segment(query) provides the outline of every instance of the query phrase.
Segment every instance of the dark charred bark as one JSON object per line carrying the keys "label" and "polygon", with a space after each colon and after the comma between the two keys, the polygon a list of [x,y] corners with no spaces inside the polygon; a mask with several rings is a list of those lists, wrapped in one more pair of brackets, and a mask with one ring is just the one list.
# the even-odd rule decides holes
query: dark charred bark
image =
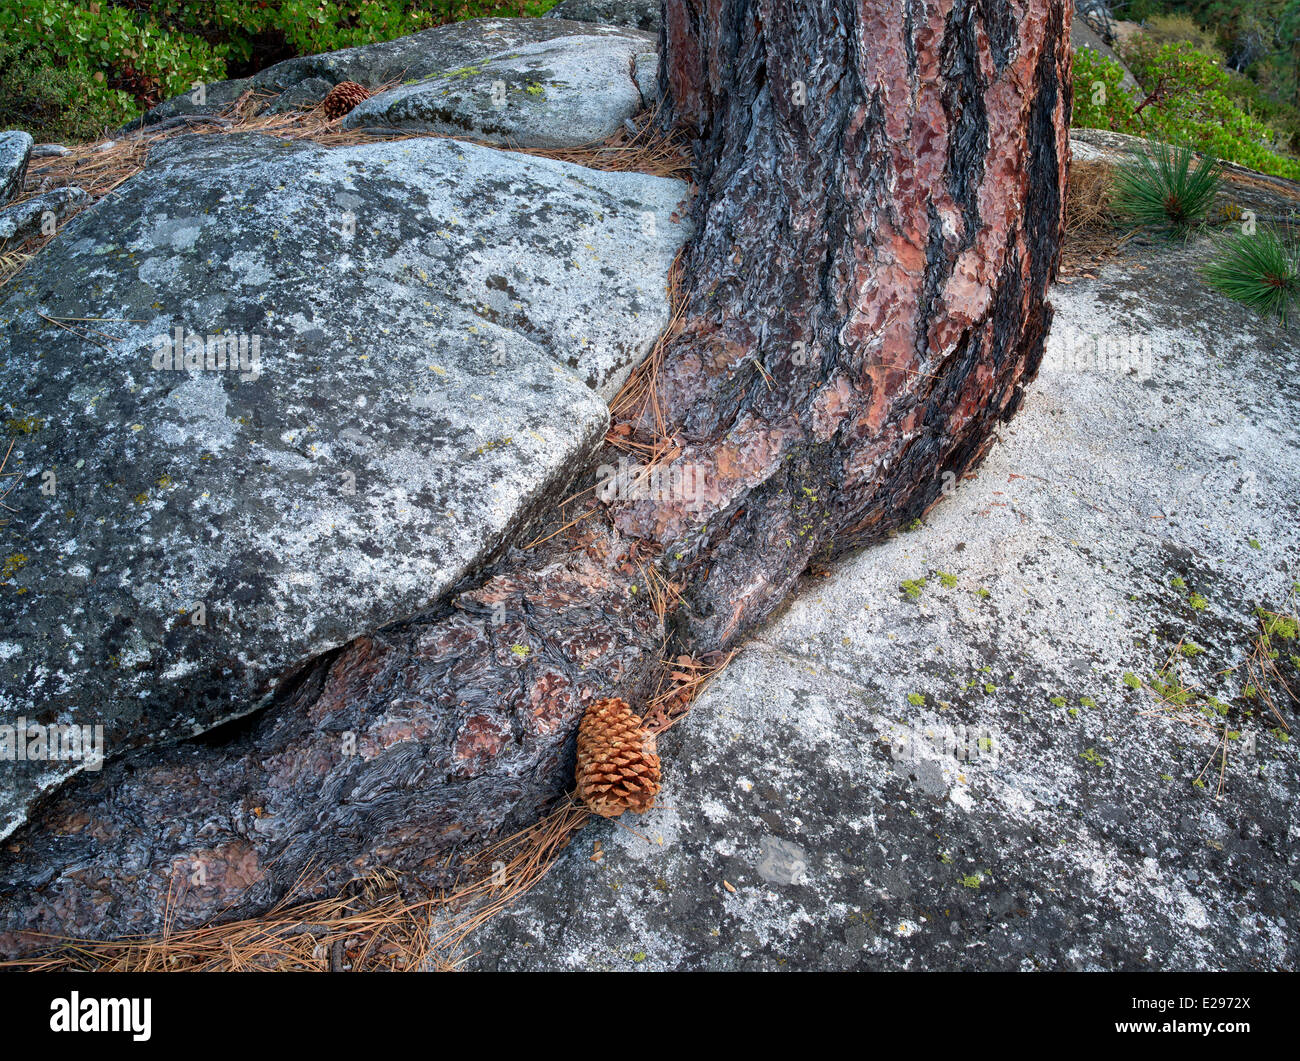
{"label": "dark charred bark", "polygon": [[[238,731],[109,764],[98,778],[77,780],[1,853],[0,952],[41,946],[23,931],[102,937],[161,930],[167,907],[174,927],[258,913],[308,877],[317,895],[381,865],[433,884],[461,852],[498,829],[530,821],[571,785],[573,733],[586,703],[607,694],[642,700],[663,652],[698,655],[728,646],[772,612],[810,562],[877,539],[923,512],[984,453],[1038,366],[1051,313],[1044,297],[1058,260],[1069,110],[1068,0],[666,0],[663,32],[665,113],[697,136],[696,234],[685,257],[686,326],[668,349],[657,377],[660,416],[627,423],[622,435],[650,445],[668,434],[679,452],[673,463],[703,470],[704,497],[618,502],[534,550],[514,550],[479,589],[460,594],[430,618],[356,641],[311,673],[284,701]],[[648,566],[684,589],[666,634],[641,587]]]}

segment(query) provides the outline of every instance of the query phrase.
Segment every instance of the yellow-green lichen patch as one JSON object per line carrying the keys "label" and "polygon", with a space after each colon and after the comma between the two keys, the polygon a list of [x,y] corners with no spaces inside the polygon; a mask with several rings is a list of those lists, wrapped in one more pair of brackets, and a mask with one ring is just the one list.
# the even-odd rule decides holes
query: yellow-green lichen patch
{"label": "yellow-green lichen patch", "polygon": [[15,417],[5,420],[5,428],[7,433],[13,436],[22,435],[31,435],[41,430],[44,426],[44,419],[32,415],[22,417]]}
{"label": "yellow-green lichen patch", "polygon": [[3,565],[0,569],[0,584],[7,583],[23,567],[27,564],[28,558],[25,554],[17,553],[11,555],[5,559]]}

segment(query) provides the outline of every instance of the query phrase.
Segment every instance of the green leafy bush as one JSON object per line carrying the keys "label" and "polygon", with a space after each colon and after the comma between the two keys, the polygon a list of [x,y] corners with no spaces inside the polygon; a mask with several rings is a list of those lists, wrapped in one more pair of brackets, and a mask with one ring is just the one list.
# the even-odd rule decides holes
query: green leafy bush
{"label": "green leafy bush", "polygon": [[1129,54],[1130,68],[1144,90],[1136,95],[1122,88],[1122,68],[1114,61],[1084,48],[1075,54],[1075,126],[1109,129],[1171,143],[1186,143],[1205,153],[1266,173],[1300,180],[1300,160],[1284,155],[1277,149],[1284,136],[1242,108],[1242,100],[1248,98],[1244,79],[1229,73],[1212,57],[1197,51],[1187,42],[1156,43],[1139,39]]}
{"label": "green leafy bush", "polygon": [[169,32],[218,41],[227,62],[249,62],[261,37],[281,38],[292,55],[308,55],[388,40],[452,21],[491,16],[525,17],[541,15],[559,0],[348,0],[227,0],[215,5],[198,0],[152,0],[148,7]]}
{"label": "green leafy bush", "polygon": [[1278,315],[1285,324],[1291,306],[1300,296],[1300,244],[1284,238],[1273,228],[1264,225],[1252,234],[1240,233],[1220,238],[1214,257],[1203,269],[1204,278],[1213,288],[1265,315]]}
{"label": "green leafy bush", "polygon": [[[0,8],[0,85],[7,85],[6,123],[52,139],[72,139],[105,118],[104,124],[120,124],[160,101],[190,90],[194,83],[247,75],[279,59],[383,41],[456,20],[489,16],[538,16],[551,8],[558,0],[220,0],[134,0],[127,2],[59,0],[4,0]],[[13,84],[34,71],[42,77],[39,92],[28,93]],[[67,86],[76,85],[76,104]]]}
{"label": "green leafy bush", "polygon": [[1281,120],[1288,124],[1293,120],[1300,121],[1300,0],[1127,0],[1113,0],[1113,8],[1126,19],[1143,23],[1148,31],[1161,15],[1180,15],[1180,22],[1196,28],[1182,38],[1204,40],[1204,33],[1212,34],[1234,70],[1246,75],[1276,107],[1284,108],[1287,113]]}
{"label": "green leafy bush", "polygon": [[30,130],[42,140],[72,142],[96,139],[106,131],[121,125],[134,116],[135,108],[129,94],[106,89],[83,72],[65,66],[49,51],[31,46],[2,43],[0,47],[0,129],[21,128]]}
{"label": "green leafy bush", "polygon": [[1149,152],[1138,156],[1115,173],[1113,205],[1116,213],[1137,225],[1159,229],[1174,235],[1185,235],[1207,217],[1220,185],[1219,164],[1213,157],[1204,154],[1197,162],[1195,152],[1188,146],[1155,143]]}
{"label": "green leafy bush", "polygon": [[1248,79],[1225,69],[1220,62],[1182,41],[1156,45],[1144,37],[1138,37],[1127,55],[1131,71],[1148,92],[1164,90],[1156,104],[1157,120],[1171,131],[1179,131],[1203,149],[1216,151],[1220,157],[1266,172],[1300,178],[1300,160],[1285,158],[1278,150],[1279,133],[1247,110],[1252,99],[1259,101],[1260,92]]}
{"label": "green leafy bush", "polygon": [[1074,107],[1072,124],[1077,127],[1104,129],[1120,132],[1134,132],[1138,124],[1134,116],[1136,98],[1123,87],[1123,69],[1120,64],[1090,48],[1079,48],[1074,54]]}
{"label": "green leafy bush", "polygon": [[102,3],[73,3],[68,0],[7,0],[0,10],[0,38],[14,45],[35,48],[54,57],[53,63],[94,86],[89,93],[91,105],[121,103],[123,97],[112,95],[121,92],[127,101],[172,96],[188,89],[193,80],[218,80],[224,73],[223,51],[202,39],[164,33],[151,11],[140,15],[133,9]]}

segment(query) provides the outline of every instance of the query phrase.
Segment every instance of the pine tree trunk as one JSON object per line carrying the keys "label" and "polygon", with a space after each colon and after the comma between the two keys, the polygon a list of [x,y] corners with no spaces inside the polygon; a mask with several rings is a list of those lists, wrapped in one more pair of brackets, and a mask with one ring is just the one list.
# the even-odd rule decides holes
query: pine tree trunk
{"label": "pine tree trunk", "polygon": [[[1069,0],[921,2],[917,0],[754,0],[745,4],[687,0],[666,6],[667,101],[673,116],[700,130],[701,229],[687,256],[689,324],[663,366],[659,394],[668,431],[690,441],[687,459],[705,463],[727,503],[698,541],[709,562],[707,574],[691,580],[688,638],[704,648],[721,645],[772,610],[810,559],[876,539],[925,510],[990,445],[996,420],[1015,412],[1022,386],[1037,370],[1051,313],[1043,298],[1057,263],[1070,115]],[[660,534],[675,514],[647,506],[618,516],[623,527]]]}
{"label": "pine tree trunk", "polygon": [[[662,113],[696,137],[696,233],[684,257],[685,322],[655,373],[655,401],[610,436],[668,453],[680,481],[703,483],[702,492],[618,501],[533,549],[514,549],[478,588],[447,601],[430,617],[360,639],[314,667],[257,720],[188,745],[142,753],[75,781],[0,853],[0,954],[40,948],[30,931],[97,937],[159,932],[168,906],[174,927],[254,915],[309,877],[316,896],[381,865],[427,883],[444,883],[448,851],[469,852],[488,835],[532,820],[572,786],[573,734],[586,703],[613,694],[643,704],[665,653],[699,655],[731,646],[778,605],[810,562],[877,539],[921,514],[982,456],[1038,366],[1051,313],[1044,297],[1057,265],[1068,149],[1070,0],[665,0]],[[681,586],[682,600],[663,617],[651,605],[648,580]]]}

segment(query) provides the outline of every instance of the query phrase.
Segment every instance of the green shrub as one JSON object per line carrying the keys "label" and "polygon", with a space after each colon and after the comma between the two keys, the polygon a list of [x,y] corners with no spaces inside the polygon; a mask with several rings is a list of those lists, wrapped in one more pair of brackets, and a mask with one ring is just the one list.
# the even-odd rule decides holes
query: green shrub
{"label": "green shrub", "polygon": [[84,81],[93,81],[92,102],[96,104],[113,99],[109,93],[125,91],[126,95],[167,97],[187,90],[194,80],[218,80],[224,73],[223,50],[200,38],[164,33],[151,11],[140,15],[132,9],[103,2],[83,4],[62,0],[6,0],[0,11],[0,39],[15,45],[36,48],[55,57],[55,63]]}
{"label": "green shrub", "polygon": [[1230,74],[1220,63],[1183,41],[1156,45],[1139,36],[1129,53],[1130,69],[1147,92],[1162,91],[1151,110],[1153,130],[1164,139],[1185,140],[1222,158],[1267,173],[1300,179],[1300,160],[1285,157],[1275,150],[1276,132],[1241,108],[1245,79]]}
{"label": "green shrub", "polygon": [[1300,180],[1300,160],[1280,153],[1275,144],[1285,138],[1241,106],[1247,98],[1244,79],[1223,69],[1214,58],[1197,51],[1185,42],[1158,44],[1140,39],[1130,51],[1130,68],[1145,90],[1137,95],[1122,89],[1122,69],[1115,61],[1083,48],[1075,54],[1075,109],[1073,125],[1108,129],[1171,143],[1186,143],[1205,153],[1266,173]]}
{"label": "green shrub", "polygon": [[281,37],[294,55],[309,55],[391,39],[450,22],[479,17],[514,17],[537,16],[552,8],[558,0],[352,0],[225,0],[217,6],[203,0],[153,0],[149,6],[169,32],[219,41],[227,62],[246,62],[252,57],[259,36]]}
{"label": "green shrub", "polygon": [[1159,14],[1180,14],[1188,16],[1197,24],[1216,34],[1230,57],[1245,63],[1244,71],[1278,103],[1300,108],[1300,0],[1132,0],[1123,16],[1134,21],[1148,20]]}
{"label": "green shrub", "polygon": [[1212,156],[1204,155],[1198,160],[1190,146],[1154,143],[1150,150],[1119,169],[1114,182],[1114,208],[1117,214],[1140,226],[1155,228],[1173,235],[1185,235],[1206,219],[1220,185],[1219,164]]}
{"label": "green shrub", "polygon": [[[74,0],[4,0],[0,7],[0,86],[7,83],[8,123],[50,138],[70,139],[98,133],[103,124],[120,124],[150,105],[190,90],[194,83],[222,80],[238,70],[241,76],[279,59],[383,41],[456,20],[488,16],[538,16],[553,7],[557,0],[219,0],[147,0],[78,2]],[[34,71],[42,77],[38,91],[12,84]]]}
{"label": "green shrub", "polygon": [[1123,69],[1120,64],[1090,48],[1080,48],[1074,54],[1074,108],[1072,124],[1077,127],[1104,129],[1120,132],[1132,132],[1139,125],[1134,116],[1135,100],[1131,93],[1123,88]]}
{"label": "green shrub", "polygon": [[66,67],[48,51],[36,47],[3,43],[0,47],[0,129],[21,128],[28,130],[40,141],[72,142],[97,139],[106,131],[121,125],[134,116],[135,108],[130,96],[123,92],[106,89],[82,71]]}
{"label": "green shrub", "polygon": [[1239,233],[1219,239],[1214,256],[1203,270],[1204,277],[1213,288],[1267,316],[1277,314],[1285,324],[1291,306],[1300,296],[1300,244],[1284,238],[1272,227],[1263,226],[1253,233]]}

